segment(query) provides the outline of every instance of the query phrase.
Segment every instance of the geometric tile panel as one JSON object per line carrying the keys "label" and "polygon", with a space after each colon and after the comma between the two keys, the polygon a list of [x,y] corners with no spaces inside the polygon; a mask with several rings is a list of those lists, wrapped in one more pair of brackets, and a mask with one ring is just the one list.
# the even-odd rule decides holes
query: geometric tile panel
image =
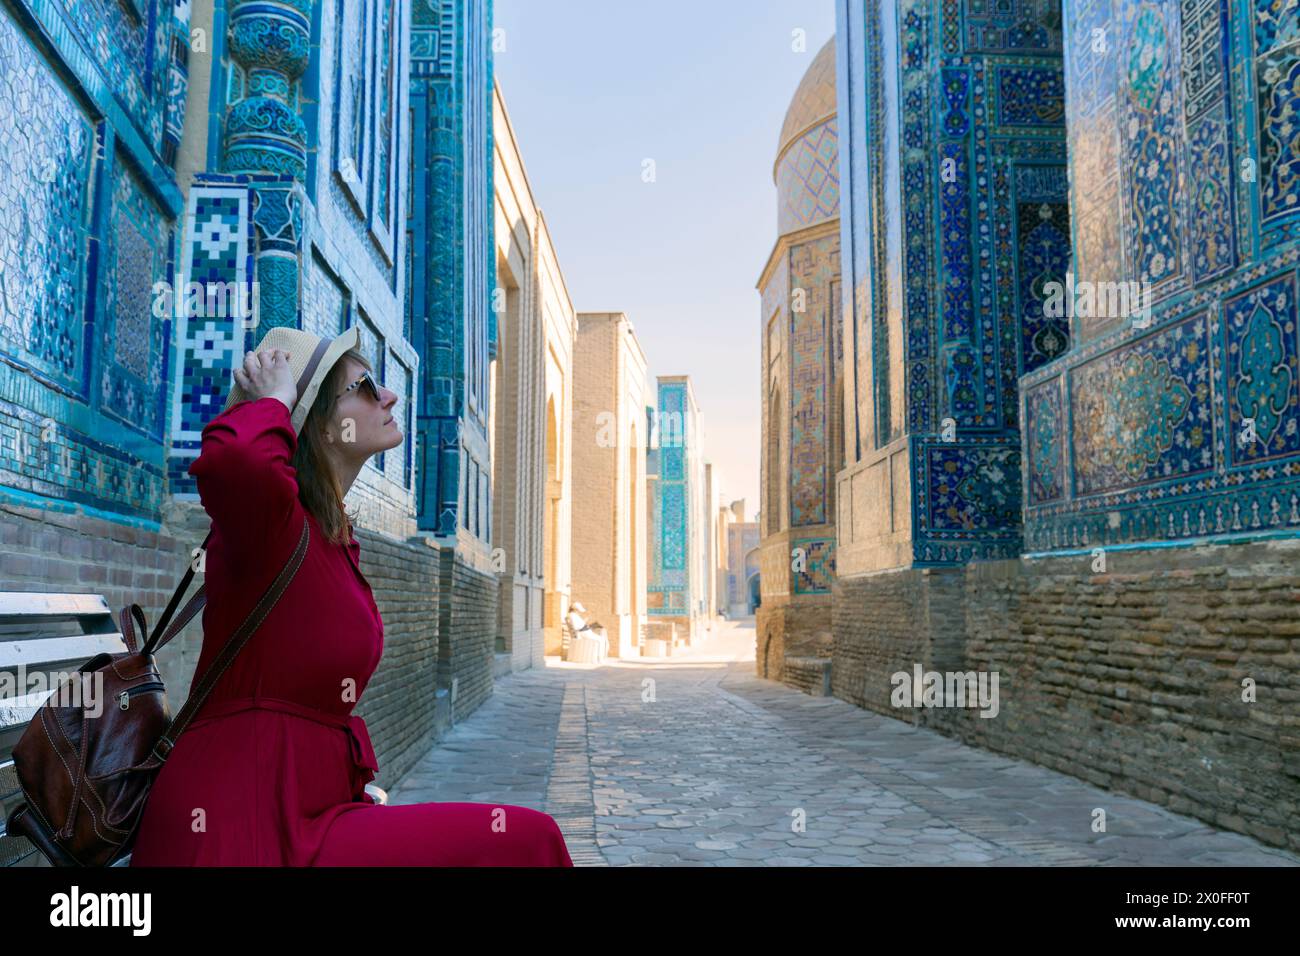
{"label": "geometric tile panel", "polygon": [[1237,239],[1234,218],[1234,200],[1237,176],[1232,166],[1229,144],[1230,129],[1226,103],[1221,99],[1188,127],[1187,144],[1188,177],[1195,187],[1189,191],[1190,214],[1189,227],[1194,277],[1198,283],[1224,275],[1235,266]]}
{"label": "geometric tile panel", "polygon": [[[1060,0],[966,0],[960,6],[956,0],[945,0],[944,35],[944,53],[960,53],[963,49],[961,37],[965,37],[964,48],[967,53],[1015,53],[1059,50],[1061,45]],[[956,9],[964,6],[964,35],[962,18]]]}
{"label": "geometric tile panel", "polygon": [[1232,464],[1254,465],[1300,453],[1300,367],[1297,360],[1297,284],[1295,272],[1274,279],[1226,301],[1224,321],[1226,388],[1230,425],[1227,444]]}
{"label": "geometric tile panel", "polygon": [[142,18],[135,13],[128,13],[123,0],[78,0],[63,4],[71,29],[78,34],[129,116],[156,149],[160,147],[164,120],[169,42],[169,31],[157,28],[156,18],[161,12],[169,20],[171,3],[150,4],[148,15]]}
{"label": "geometric tile panel", "polygon": [[171,370],[170,315],[155,305],[154,283],[171,279],[177,186],[161,160],[163,118],[168,106],[168,31],[155,28],[164,12],[138,2],[22,0],[0,6],[0,263],[0,485],[13,495],[36,495],[52,508],[68,502],[150,522],[157,521],[166,491],[164,456],[167,381]]}
{"label": "geometric tile panel", "polygon": [[1036,126],[1059,127],[1064,119],[1064,78],[1059,66],[1043,68],[1001,67],[996,70],[998,89],[998,126]]}
{"label": "geometric tile panel", "polygon": [[[1300,532],[1300,370],[1297,366],[1296,267],[1300,251],[1293,247],[1281,259],[1288,269],[1261,280],[1256,271],[1241,269],[1175,308],[1154,310],[1153,330],[1139,338],[1112,335],[1070,354],[1024,379],[1029,456],[1025,547],[1032,552],[1140,541]],[[1041,389],[1058,375],[1065,365],[1075,420],[1062,496],[1051,501],[1036,495],[1035,474],[1046,471],[1033,436],[1051,429],[1037,424]]]}
{"label": "geometric tile panel", "polygon": [[[1019,294],[1021,322],[1020,361],[1022,373],[1031,371],[1065,352],[1069,344],[1068,319],[1048,317],[1048,283],[1063,287],[1071,267],[1070,224],[1065,167],[1034,167],[1017,168],[1017,231]],[[1032,188],[1044,180],[1052,182],[1054,188]]]}
{"label": "geometric tile panel", "polygon": [[1026,456],[1028,503],[1034,505],[1057,500],[1064,494],[1065,474],[1064,454],[1066,447],[1065,424],[1061,391],[1061,380],[1058,376],[1026,391],[1025,398],[1027,411],[1023,431]]}
{"label": "geometric tile panel", "polygon": [[837,152],[838,148],[836,119],[832,117],[800,136],[781,157],[776,176],[779,200],[778,227],[780,234],[791,232],[837,216],[839,212],[839,179],[837,169]]}
{"label": "geometric tile panel", "polygon": [[1019,549],[1021,451],[1017,444],[1010,444],[1002,439],[959,438],[955,441],[917,441],[913,447],[916,493],[913,517],[916,541],[916,564],[964,563],[969,560],[1013,556]]}
{"label": "geometric tile panel", "polygon": [[[651,499],[651,532],[652,552],[647,570],[647,588],[650,593],[662,592],[666,595],[660,605],[652,604],[647,613],[673,615],[683,614],[690,605],[691,556],[690,537],[692,527],[690,473],[694,450],[687,420],[686,383],[663,382],[658,384],[658,406],[656,420],[661,468]],[[669,457],[676,463],[669,470]]]}
{"label": "geometric tile panel", "polygon": [[[494,220],[491,214],[493,153],[491,119],[492,87],[491,0],[445,0],[411,4],[409,82],[411,116],[423,127],[412,138],[410,159],[416,180],[405,229],[418,243],[408,307],[413,339],[422,359],[416,391],[421,396],[416,421],[418,451],[416,496],[419,526],[443,536],[468,525],[457,513],[465,496],[459,486],[460,476],[471,474],[470,463],[490,473],[487,421],[491,398],[486,387],[488,363],[492,288],[495,283]],[[380,255],[373,242],[367,248]]]}
{"label": "geometric tile panel", "polygon": [[685,459],[685,449],[681,445],[676,446],[660,445],[661,478],[668,481],[679,480],[684,477]]}
{"label": "geometric tile panel", "polygon": [[1210,402],[1211,389],[1205,357],[1210,353],[1210,324],[1205,314],[1196,314],[1084,363],[1072,371],[1070,382],[1072,433],[1076,493],[1082,496],[1121,489],[1172,477],[1187,477],[1210,470],[1213,465],[1214,425]]}
{"label": "geometric tile panel", "polygon": [[1270,241],[1296,238],[1300,233],[1300,110],[1300,30],[1296,5],[1275,0],[1253,0],[1247,6],[1253,22],[1256,59],[1254,66],[1253,93],[1257,100],[1260,199],[1266,238]]}
{"label": "geometric tile panel", "polygon": [[1129,182],[1124,196],[1128,211],[1126,221],[1132,277],[1150,288],[1156,300],[1185,285],[1184,206],[1187,182],[1180,164],[1183,117],[1179,102],[1181,83],[1177,68],[1180,37],[1177,4],[1132,4],[1125,25],[1126,52],[1120,59],[1124,93],[1121,97],[1120,122],[1127,144],[1121,160]]}
{"label": "geometric tile panel", "polygon": [[[1019,375],[1066,354],[1070,340],[1069,320],[1044,312],[1049,283],[1064,280],[1071,264],[1061,6],[1054,0],[900,0],[895,4],[867,4],[864,15],[849,17],[848,49],[861,50],[864,61],[839,79],[865,114],[840,127],[854,130],[839,171],[855,201],[844,233],[855,238],[853,273],[852,303],[859,350],[870,349],[871,361],[851,360],[859,434],[875,434],[877,447],[903,434],[911,437],[912,562],[919,565],[942,565],[1017,554],[1021,544],[1022,501]],[[888,340],[902,330],[898,346]]]}
{"label": "geometric tile panel", "polygon": [[375,224],[381,233],[391,237],[393,230],[393,218],[391,208],[392,166],[396,159],[395,127],[393,122],[394,106],[393,100],[397,93],[394,77],[394,64],[398,59],[395,41],[400,34],[401,16],[393,17],[393,3],[379,3],[378,11],[379,19],[376,29],[379,45],[377,83],[379,87],[379,110],[376,119],[376,201],[374,205]]}
{"label": "geometric tile panel", "polygon": [[[113,171],[113,201],[103,253],[104,318],[100,325],[100,353],[103,357],[101,390],[104,413],[161,441],[164,420],[167,377],[170,373],[169,348],[172,303],[164,292],[173,288],[171,226],[120,153]],[[155,284],[165,294],[155,297]]]}
{"label": "geometric tile panel", "polygon": [[792,541],[792,549],[802,550],[802,560],[794,570],[794,594],[829,594],[835,573],[835,539],[807,539]]}
{"label": "geometric tile panel", "polygon": [[789,336],[790,346],[789,371],[790,376],[789,489],[791,527],[821,524],[828,520],[827,490],[828,476],[838,463],[830,461],[831,451],[827,441],[829,416],[828,402],[833,384],[833,321],[831,295],[839,275],[839,235],[835,234],[795,246],[789,254],[792,295]]}
{"label": "geometric tile panel", "polygon": [[200,308],[184,308],[177,317],[179,368],[175,379],[174,416],[168,474],[175,494],[196,495],[193,479],[185,473],[199,453],[202,429],[223,408],[233,380],[232,373],[253,344],[236,310],[219,308],[218,302],[239,302],[235,297],[218,298],[222,292],[238,292],[251,275],[250,189],[245,185],[195,183],[191,187],[184,220],[180,273],[187,289],[201,289]]}
{"label": "geometric tile panel", "polygon": [[684,484],[673,483],[665,485],[662,489],[662,518],[663,568],[667,570],[681,570],[686,568],[686,505]]}
{"label": "geometric tile panel", "polygon": [[98,176],[96,127],[42,55],[35,50],[7,11],[0,10],[0,156],[4,157],[5,171],[0,177],[0,349],[15,360],[81,394],[88,390],[88,352],[86,340],[87,278],[91,220]]}

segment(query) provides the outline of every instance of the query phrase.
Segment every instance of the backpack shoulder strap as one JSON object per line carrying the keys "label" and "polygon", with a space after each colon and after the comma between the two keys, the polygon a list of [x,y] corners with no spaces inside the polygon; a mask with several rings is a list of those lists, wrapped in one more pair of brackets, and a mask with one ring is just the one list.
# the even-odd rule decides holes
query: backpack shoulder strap
{"label": "backpack shoulder strap", "polygon": [[[227,642],[181,710],[155,746],[152,753],[160,761],[165,761],[177,739],[206,700],[216,683],[279,599],[296,574],[307,552],[310,535],[309,521],[305,518],[297,547],[281,571],[244,621]],[[183,624],[197,609],[189,606],[166,636],[168,640]],[[203,594],[202,589],[191,602],[193,606]]]}
{"label": "backpack shoulder strap", "polygon": [[[194,615],[202,607],[205,600],[205,586],[201,586],[199,590],[182,612],[181,616],[159,641],[159,636],[167,625],[195,575],[195,570],[192,563],[187,566],[186,573],[175,590],[165,610],[156,623],[143,648],[144,653],[154,653],[167,643]],[[198,551],[204,551],[213,533],[211,528],[200,546]]]}

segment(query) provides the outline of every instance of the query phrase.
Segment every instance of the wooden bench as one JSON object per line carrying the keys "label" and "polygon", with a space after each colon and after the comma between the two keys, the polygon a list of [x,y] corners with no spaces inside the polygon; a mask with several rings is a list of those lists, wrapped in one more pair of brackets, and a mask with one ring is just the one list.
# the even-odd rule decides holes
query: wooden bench
{"label": "wooden bench", "polygon": [[[115,617],[104,598],[96,594],[0,591],[0,866],[49,866],[43,855],[25,838],[5,834],[5,822],[11,809],[23,801],[12,759],[12,750],[51,691],[58,685],[49,675],[75,672],[82,664],[99,653],[124,653],[127,649],[116,624]],[[387,804],[387,793],[370,783],[365,788],[377,804]],[[32,674],[45,674],[45,684],[34,693],[20,693],[32,684]],[[114,865],[129,866],[129,854]]]}
{"label": "wooden bench", "polygon": [[[0,678],[5,684],[0,686],[0,866],[49,866],[43,855],[24,837],[11,837],[3,832],[8,813],[23,800],[12,761],[12,750],[51,691],[58,685],[50,676],[59,672],[72,673],[97,653],[124,653],[127,649],[105,598],[95,594],[0,591]],[[43,687],[32,693],[21,693],[32,684],[34,674],[45,674]]]}

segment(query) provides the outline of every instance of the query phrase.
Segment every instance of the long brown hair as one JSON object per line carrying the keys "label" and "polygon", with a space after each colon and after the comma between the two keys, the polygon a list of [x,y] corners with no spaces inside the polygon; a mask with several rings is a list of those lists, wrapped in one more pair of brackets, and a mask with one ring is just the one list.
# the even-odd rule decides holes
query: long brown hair
{"label": "long brown hair", "polygon": [[325,426],[332,416],[339,392],[345,387],[345,358],[351,358],[368,370],[372,370],[371,364],[365,356],[353,349],[343,353],[326,374],[305,420],[291,462],[296,472],[300,499],[304,507],[316,518],[328,540],[335,543],[347,544],[354,516],[346,512],[341,484],[326,453]]}

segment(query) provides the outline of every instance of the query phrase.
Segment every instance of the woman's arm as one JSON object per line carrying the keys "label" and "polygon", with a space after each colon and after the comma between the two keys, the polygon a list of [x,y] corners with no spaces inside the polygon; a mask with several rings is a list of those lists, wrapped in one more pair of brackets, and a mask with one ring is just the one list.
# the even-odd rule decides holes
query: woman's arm
{"label": "woman's arm", "polygon": [[188,472],[195,477],[200,499],[236,563],[258,565],[292,551],[302,520],[296,472],[291,463],[297,441],[290,419],[291,397],[286,397],[285,381],[292,385],[285,360],[274,357],[262,360],[248,352],[240,384],[251,398],[226,409],[203,428],[200,455],[191,465]]}
{"label": "woman's arm", "polygon": [[297,445],[287,406],[275,397],[266,397],[239,403],[216,417],[202,430],[201,453],[188,470],[194,476],[202,503],[236,561],[261,564],[269,546],[276,557],[285,549],[290,519],[295,519],[293,531],[300,525],[296,471],[290,463]]}

